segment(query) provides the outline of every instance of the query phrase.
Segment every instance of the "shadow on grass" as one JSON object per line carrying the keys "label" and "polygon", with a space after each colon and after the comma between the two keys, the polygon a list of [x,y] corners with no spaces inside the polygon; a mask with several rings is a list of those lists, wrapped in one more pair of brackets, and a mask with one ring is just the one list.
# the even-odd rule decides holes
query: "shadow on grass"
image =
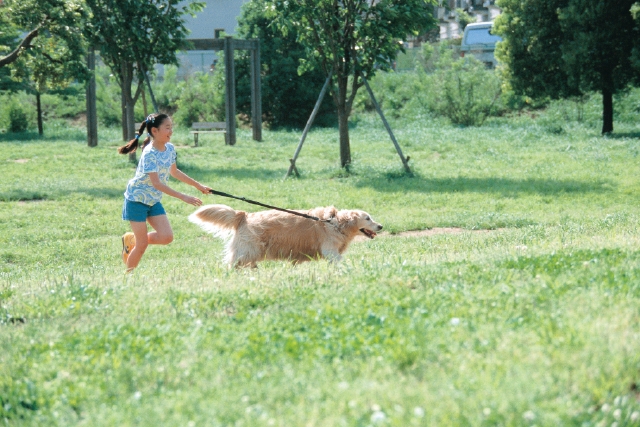
{"label": "shadow on grass", "polygon": [[636,132],[631,132],[613,133],[605,135],[605,138],[616,139],[640,138],[640,131]]}
{"label": "shadow on grass", "polygon": [[28,132],[12,133],[10,132],[0,133],[0,143],[11,143],[15,144],[32,143],[36,143],[46,141],[54,142],[57,141],[63,141],[67,142],[71,141],[78,142],[87,142],[86,133],[81,130],[76,131],[72,129],[64,132],[55,132],[48,134],[40,135],[36,132]]}
{"label": "shadow on grass", "polygon": [[415,176],[413,177],[401,177],[391,179],[387,177],[375,177],[371,179],[360,180],[355,187],[370,187],[381,192],[405,192],[446,193],[466,192],[475,193],[495,193],[507,195],[526,194],[552,195],[566,193],[609,193],[614,184],[608,181],[596,180],[588,182],[572,180],[535,179],[484,178],[469,178],[465,177],[443,178],[424,178]]}
{"label": "shadow on grass", "polygon": [[205,168],[178,161],[178,168],[185,173],[196,180],[205,179],[211,179],[211,176],[238,179],[256,179],[265,180],[282,179],[287,171],[283,169],[250,168],[240,167],[218,168]]}
{"label": "shadow on grass", "polygon": [[[435,193],[473,192],[482,193],[495,193],[508,195],[529,194],[552,195],[566,193],[604,193],[611,192],[615,184],[605,180],[584,181],[570,180],[538,179],[480,178],[457,177],[451,178],[424,178],[416,175],[410,176],[402,172],[367,177],[357,174],[345,176],[349,179],[353,179],[354,187],[369,187],[381,192],[412,192]],[[281,180],[284,176],[285,171],[278,169],[252,168],[235,167],[210,169],[184,164],[179,168],[197,180],[210,180],[212,176],[239,179]],[[319,177],[308,176],[302,179],[314,179]]]}
{"label": "shadow on grass", "polygon": [[83,188],[65,189],[63,188],[48,192],[42,191],[15,190],[11,190],[7,192],[0,192],[0,202],[35,202],[57,200],[67,197],[72,194],[81,193],[96,199],[113,199],[122,198],[125,190],[124,186],[123,188]]}

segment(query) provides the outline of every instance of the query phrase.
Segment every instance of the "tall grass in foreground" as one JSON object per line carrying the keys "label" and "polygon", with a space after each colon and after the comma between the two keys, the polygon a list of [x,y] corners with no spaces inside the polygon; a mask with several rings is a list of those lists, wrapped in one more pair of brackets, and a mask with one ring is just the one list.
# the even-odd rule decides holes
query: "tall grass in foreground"
{"label": "tall grass in foreground", "polygon": [[[618,134],[604,139],[587,122],[561,121],[551,108],[546,116],[492,120],[483,128],[456,128],[424,118],[393,127],[416,175],[408,178],[382,126],[372,117],[362,115],[352,133],[353,164],[348,174],[338,168],[338,139],[335,130],[316,130],[308,137],[298,163],[302,178],[282,180],[299,138],[299,132],[265,132],[265,142],[255,143],[241,131],[237,147],[227,147],[214,136],[193,149],[186,129],[175,133],[179,166],[190,175],[220,190],[292,209],[326,205],[367,210],[391,232],[458,226],[461,232],[411,237],[384,235],[372,241],[354,243],[339,266],[318,262],[295,266],[271,261],[254,270],[229,271],[221,263],[222,244],[185,220],[193,207],[167,197],[164,201],[177,238],[170,246],[150,248],[135,275],[124,277],[119,236],[128,228],[120,219],[121,195],[134,167],[115,153],[118,135],[103,133],[99,148],[87,149],[81,132],[67,130],[62,140],[20,140],[0,135],[0,345],[0,421],[6,425],[354,426],[469,425],[504,426],[640,426],[640,293],[638,127],[633,121],[617,123]],[[206,200],[252,211],[258,207],[218,197]],[[173,187],[192,191],[174,180]]]}

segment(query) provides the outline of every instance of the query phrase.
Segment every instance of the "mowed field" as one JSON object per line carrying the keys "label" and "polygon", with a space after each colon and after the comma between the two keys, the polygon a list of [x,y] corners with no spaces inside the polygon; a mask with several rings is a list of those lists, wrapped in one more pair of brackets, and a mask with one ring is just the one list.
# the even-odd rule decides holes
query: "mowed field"
{"label": "mowed field", "polygon": [[[350,132],[353,163],[348,172],[340,170],[337,129],[312,130],[297,162],[302,177],[283,180],[302,132],[264,131],[264,142],[252,142],[249,131],[240,130],[237,146],[225,146],[221,136],[204,136],[196,149],[186,129],[176,129],[173,140],[178,149],[178,167],[214,189],[285,208],[300,209],[329,205],[367,210],[386,230],[374,240],[357,240],[337,266],[321,261],[293,266],[285,262],[264,262],[257,269],[229,270],[222,263],[222,243],[186,220],[194,208],[166,195],[163,201],[176,236],[172,245],[149,248],[135,274],[125,277],[119,237],[129,228],[120,218],[124,187],[135,171],[125,156],[116,155],[119,129],[101,129],[99,147],[88,149],[82,129],[51,125],[46,136],[0,134],[0,425],[24,426],[640,426],[640,126],[637,114],[617,119],[613,136],[599,136],[598,103],[593,101],[594,120],[573,121],[570,107],[493,120],[480,128],[459,128],[426,116],[393,123],[394,132],[415,174],[407,176],[386,132],[376,116],[359,116]],[[203,196],[205,203],[223,203],[242,210],[257,211],[260,207],[221,197]],[[170,186],[196,196],[193,189],[173,180]]]}

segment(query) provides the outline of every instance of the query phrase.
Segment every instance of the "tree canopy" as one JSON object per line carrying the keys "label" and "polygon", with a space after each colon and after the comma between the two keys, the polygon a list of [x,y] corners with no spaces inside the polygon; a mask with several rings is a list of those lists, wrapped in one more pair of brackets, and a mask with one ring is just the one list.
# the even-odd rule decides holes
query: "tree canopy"
{"label": "tree canopy", "polygon": [[331,92],[338,115],[340,138],[340,159],[342,167],[346,167],[351,161],[348,120],[357,91],[365,84],[363,78],[371,78],[377,70],[389,70],[399,51],[404,51],[402,42],[407,36],[425,33],[436,25],[433,10],[434,1],[424,0],[266,0],[266,4],[272,12],[272,17],[283,32],[294,29],[298,40],[306,49],[307,59],[300,59],[301,70],[319,67],[326,76],[333,74],[333,86]]}
{"label": "tree canopy", "polygon": [[640,81],[640,73],[634,69],[632,58],[633,49],[639,45],[640,35],[638,27],[631,14],[632,0],[605,1],[577,0],[499,0],[498,4],[502,9],[502,14],[496,19],[495,32],[504,38],[497,48],[497,55],[504,64],[507,78],[515,92],[534,98],[564,98],[580,95],[589,91],[599,91],[603,98],[603,133],[613,132],[613,95]]}
{"label": "tree canopy", "polygon": [[[82,2],[74,0],[9,0],[0,6],[1,15],[2,33],[0,52],[9,52],[0,59],[0,67],[5,66],[9,73],[2,69],[0,75],[4,87],[11,89],[24,89],[36,95],[38,131],[43,134],[43,114],[39,95],[51,89],[63,89],[74,81],[84,81],[89,77],[85,56],[85,40],[82,33],[83,23],[88,19]],[[20,38],[21,33],[27,34]]]}
{"label": "tree canopy", "polygon": [[[260,43],[262,102],[262,109],[265,122],[274,127],[304,127],[321,90],[326,77],[320,67],[298,73],[300,61],[307,57],[305,49],[297,40],[297,32],[293,29],[284,34],[273,24],[273,20],[269,18],[268,2],[264,0],[253,0],[243,5],[238,28],[238,37],[247,39],[258,38]],[[251,89],[250,71],[248,53],[241,51],[242,59],[236,63],[238,98],[237,108],[240,112],[251,115],[250,93]],[[335,114],[332,101],[326,96],[315,122],[335,124]]]}
{"label": "tree canopy", "polygon": [[82,0],[5,0],[0,6],[0,23],[4,32],[6,31],[17,40],[17,36],[23,32],[27,34],[16,44],[0,46],[0,68],[16,61],[27,52],[31,53],[31,60],[45,60],[41,66],[45,68],[44,62],[48,61],[53,69],[58,68],[56,64],[64,64],[67,72],[77,73],[80,79],[86,71],[84,55],[84,41],[81,22],[86,18]]}

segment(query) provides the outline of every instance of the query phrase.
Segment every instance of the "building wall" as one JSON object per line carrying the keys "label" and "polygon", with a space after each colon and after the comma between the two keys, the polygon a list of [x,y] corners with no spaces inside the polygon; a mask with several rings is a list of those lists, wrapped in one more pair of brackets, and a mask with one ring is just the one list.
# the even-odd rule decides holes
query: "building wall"
{"label": "building wall", "polygon": [[[237,20],[240,15],[242,5],[251,0],[204,0],[206,6],[195,18],[188,15],[185,16],[185,26],[190,32],[188,38],[196,39],[213,38],[216,34],[216,30],[224,32],[227,36],[236,34],[238,24]],[[195,72],[208,72],[218,57],[213,51],[204,50],[206,51],[190,51],[178,53],[177,55],[180,62],[179,75],[185,77]],[[181,2],[180,7],[181,7],[188,2]],[[162,75],[162,70],[158,70],[159,74]]]}

